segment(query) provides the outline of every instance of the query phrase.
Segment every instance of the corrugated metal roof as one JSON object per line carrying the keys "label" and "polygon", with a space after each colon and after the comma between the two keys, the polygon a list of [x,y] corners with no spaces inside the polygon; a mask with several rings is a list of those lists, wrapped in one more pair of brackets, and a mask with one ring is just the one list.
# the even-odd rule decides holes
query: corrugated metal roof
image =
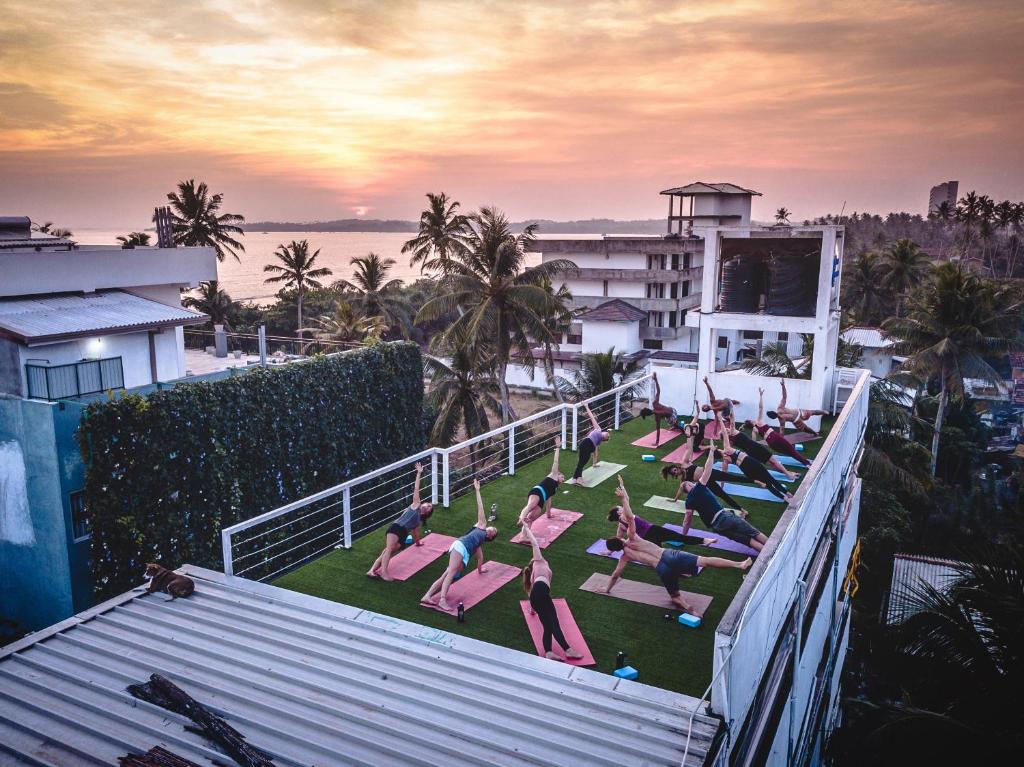
{"label": "corrugated metal roof", "polygon": [[83,295],[58,295],[0,300],[0,331],[26,343],[40,343],[100,333],[121,332],[126,330],[201,323],[209,319],[206,315],[161,303],[120,291],[107,291]]}
{"label": "corrugated metal roof", "polygon": [[[276,765],[522,765],[678,765],[682,761],[694,699],[363,610],[186,565],[198,588],[192,597],[170,601],[164,596],[129,593],[0,651],[0,764],[110,765],[129,750],[143,752],[158,744],[204,766],[223,758],[210,743],[186,729],[187,719],[131,697],[124,688],[160,672],[225,719],[253,745],[271,754]],[[719,722],[696,715],[687,765],[701,765]]]}
{"label": "corrugated metal roof", "polygon": [[851,326],[842,332],[842,337],[844,341],[867,348],[887,348],[894,345],[895,342],[891,339],[885,338],[879,328],[866,326]]}
{"label": "corrugated metal roof", "polygon": [[720,182],[713,183],[703,182],[694,182],[687,185],[662,191],[660,194],[667,195],[692,195],[715,194],[737,194],[762,196],[759,192],[741,187],[735,184]]}
{"label": "corrugated metal roof", "polygon": [[582,322],[593,321],[634,322],[647,318],[647,312],[640,309],[620,299],[615,299],[602,304],[591,310],[578,315]]}
{"label": "corrugated metal roof", "polygon": [[941,591],[946,591],[959,575],[957,561],[926,556],[897,553],[894,558],[892,579],[886,621],[889,625],[902,622],[918,611],[914,603],[916,593],[920,591],[923,583]]}
{"label": "corrugated metal roof", "polygon": [[699,357],[698,353],[665,350],[657,350],[652,355],[652,359],[659,360],[687,362],[697,362]]}

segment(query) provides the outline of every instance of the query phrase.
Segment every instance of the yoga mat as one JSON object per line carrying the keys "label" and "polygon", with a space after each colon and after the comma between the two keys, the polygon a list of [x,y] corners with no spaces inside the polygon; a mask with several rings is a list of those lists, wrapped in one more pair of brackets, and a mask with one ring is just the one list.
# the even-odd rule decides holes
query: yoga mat
{"label": "yoga mat", "polygon": [[650,433],[630,443],[635,446],[649,448],[664,446],[670,441],[676,439],[684,433],[680,430],[670,429],[662,429],[660,436],[660,443],[655,444],[656,431]]}
{"label": "yoga mat", "polygon": [[816,436],[803,432],[796,432],[784,435],[785,439],[794,445],[820,439],[820,435]]}
{"label": "yoga mat", "polygon": [[[686,444],[684,444],[660,459],[662,462],[675,463],[681,463],[683,459],[686,448]],[[693,456],[691,456],[691,460],[695,460],[701,456],[705,451],[702,449]]]}
{"label": "yoga mat", "polygon": [[[532,522],[531,528],[538,541],[540,548],[544,549],[574,523],[582,517],[583,513],[552,508],[552,517],[542,516]],[[512,543],[531,545],[521,530],[510,539]]]}
{"label": "yoga mat", "polygon": [[[781,482],[786,483],[790,481],[786,475],[777,471],[769,469],[769,473],[772,477]],[[732,463],[728,465],[727,473],[745,477],[740,467]],[[722,470],[722,466],[721,462],[717,462],[713,465],[715,469]]]}
{"label": "yoga mat", "polygon": [[597,467],[591,466],[584,470],[582,477],[583,487],[592,488],[626,468],[626,465],[601,461]]}
{"label": "yoga mat", "polygon": [[[602,595],[654,606],[669,610],[679,610],[678,606],[672,602],[663,586],[644,583],[623,578],[615,585],[610,594],[604,591],[611,576],[595,573],[581,586],[580,590]],[[691,605],[691,613],[699,617],[703,616],[713,599],[705,595],[681,591],[680,595]]]}
{"label": "yoga mat", "polygon": [[643,504],[645,507],[678,513],[686,513],[685,504],[683,500],[675,501],[666,497],[658,496],[652,496]]}
{"label": "yoga mat", "polygon": [[[608,550],[604,539],[599,539],[587,549],[587,553],[617,560],[621,559],[622,551],[617,551],[613,552]],[[632,563],[642,566],[647,566],[637,562]],[[700,539],[704,541],[709,539]],[[699,567],[699,571],[703,569]]]}
{"label": "yoga mat", "polygon": [[447,599],[450,610],[445,611],[435,604],[419,603],[424,607],[455,616],[459,602],[463,603],[465,611],[469,609],[485,599],[504,585],[516,579],[522,568],[489,560],[485,565],[485,571],[482,575],[477,568],[453,583],[448,592]]}
{"label": "yoga mat", "polygon": [[805,464],[792,457],[783,455],[775,455],[776,459],[782,464],[790,468],[803,469],[805,470],[809,467]]}
{"label": "yoga mat", "polygon": [[[552,649],[567,664],[577,666],[591,666],[597,665],[574,619],[565,599],[560,598],[551,600],[555,607],[559,625],[566,640],[572,648],[585,656],[579,659],[573,659],[565,658],[557,641],[552,640]],[[529,600],[521,600],[520,605],[538,655],[544,658],[543,641],[543,626],[538,616],[533,614]]]}
{"label": "yoga mat", "polygon": [[422,546],[409,546],[391,557],[388,570],[390,576],[399,581],[406,580],[447,552],[449,548],[456,538],[438,533],[430,533],[421,540]]}
{"label": "yoga mat", "polygon": [[[691,523],[691,533],[704,533],[709,536],[715,536],[715,542],[711,544],[707,544],[710,548],[739,554],[755,558],[759,555],[757,550],[713,532],[709,532],[697,527],[694,522],[699,521],[699,517],[695,514]],[[682,534],[682,527],[674,524],[666,524],[664,527]]]}
{"label": "yoga mat", "polygon": [[726,483],[723,488],[727,494],[741,497],[772,502],[785,503],[784,499],[779,498],[766,489],[753,485]]}

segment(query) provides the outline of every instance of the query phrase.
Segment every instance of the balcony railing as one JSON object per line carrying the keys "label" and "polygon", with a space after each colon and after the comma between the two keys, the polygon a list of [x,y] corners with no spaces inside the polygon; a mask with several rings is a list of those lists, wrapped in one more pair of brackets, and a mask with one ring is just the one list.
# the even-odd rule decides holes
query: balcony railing
{"label": "balcony railing", "polygon": [[48,365],[26,364],[26,369],[29,398],[51,400],[66,399],[116,389],[124,388],[122,357],[112,357],[95,360],[88,360],[62,365]]}

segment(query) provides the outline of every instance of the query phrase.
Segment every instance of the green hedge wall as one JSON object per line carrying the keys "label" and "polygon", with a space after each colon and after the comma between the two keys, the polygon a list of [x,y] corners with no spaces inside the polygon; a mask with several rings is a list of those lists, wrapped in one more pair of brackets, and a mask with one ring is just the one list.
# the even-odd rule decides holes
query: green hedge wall
{"label": "green hedge wall", "polygon": [[92,531],[92,566],[98,598],[107,598],[140,583],[144,563],[151,560],[172,568],[187,563],[221,569],[220,529],[424,449],[422,363],[417,345],[399,341],[271,369],[262,369],[221,381],[184,384],[143,397],[131,394],[117,401],[89,404],[78,434],[86,466],[85,500]]}

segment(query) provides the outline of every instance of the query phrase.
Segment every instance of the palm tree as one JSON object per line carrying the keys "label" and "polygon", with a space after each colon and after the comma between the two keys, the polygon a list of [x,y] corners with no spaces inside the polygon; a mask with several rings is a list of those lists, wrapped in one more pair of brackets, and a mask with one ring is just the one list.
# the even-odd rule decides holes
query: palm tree
{"label": "palm tree", "polygon": [[69,238],[73,236],[73,234],[70,229],[59,227],[55,227],[53,222],[47,221],[46,223],[33,225],[33,229],[38,232],[51,235],[52,237],[61,238]]}
{"label": "palm tree", "polygon": [[863,251],[857,258],[845,266],[842,281],[842,305],[847,308],[857,323],[867,325],[873,325],[878,322],[886,294],[881,285],[877,254]]}
{"label": "palm tree", "polygon": [[780,207],[775,214],[775,220],[778,225],[788,225],[791,213],[786,207]]}
{"label": "palm tree", "polygon": [[[741,367],[752,375],[798,379],[807,379],[811,377],[811,368],[814,352],[814,334],[801,334],[802,342],[802,358],[794,361],[788,354],[786,344],[780,342],[768,344],[764,346],[760,357],[746,359]],[[859,365],[864,352],[862,346],[848,342],[841,337],[838,340],[835,367],[855,368]]]}
{"label": "palm tree", "polygon": [[186,307],[203,313],[209,316],[213,325],[222,324],[226,330],[230,330],[230,317],[234,310],[234,302],[228,293],[220,288],[217,279],[205,282],[200,282],[196,295],[187,295],[182,298],[182,305]]}
{"label": "palm tree", "polygon": [[299,337],[303,338],[303,301],[308,290],[322,288],[320,278],[332,275],[331,269],[325,267],[319,268],[314,265],[320,253],[319,249],[310,254],[308,240],[293,241],[287,245],[280,244],[274,254],[281,264],[270,263],[264,266],[264,273],[274,273],[275,276],[266,278],[264,283],[283,283],[285,287],[295,290],[297,295],[297,325]]}
{"label": "palm tree", "polygon": [[925,490],[920,478],[907,469],[899,453],[911,445],[918,447],[909,437],[913,418],[910,410],[914,400],[909,392],[914,382],[909,376],[896,372],[882,379],[872,381],[869,391],[869,407],[864,442],[864,451],[861,459],[859,473],[863,476],[869,476],[880,482],[895,483],[911,494],[922,495]]}
{"label": "palm tree", "polygon": [[913,287],[919,285],[931,266],[931,262],[914,241],[905,238],[895,241],[879,258],[878,275],[885,289],[896,298],[896,317],[901,316],[904,297],[907,291]]}
{"label": "palm tree", "polygon": [[149,233],[133,231],[126,235],[119,236],[116,238],[124,247],[149,246],[151,241],[151,237]]}
{"label": "palm tree", "polygon": [[495,395],[499,393],[499,388],[493,374],[493,364],[490,360],[482,359],[480,349],[464,343],[453,346],[450,351],[450,363],[440,357],[427,355],[424,359],[424,371],[430,379],[430,387],[425,399],[426,406],[437,414],[430,436],[430,444],[434,446],[447,446],[453,444],[461,427],[468,437],[486,433],[491,429],[488,413],[497,414],[502,410]]}
{"label": "palm tree", "polygon": [[170,205],[174,242],[179,245],[213,247],[219,261],[223,261],[227,252],[240,261],[237,250],[244,252],[244,245],[231,235],[245,235],[240,225],[244,223],[244,217],[237,214],[218,214],[224,197],[220,193],[211,195],[205,182],[197,184],[193,178],[178,184],[178,191],[166,195]]}
{"label": "palm tree", "polygon": [[931,446],[931,473],[934,477],[942,425],[951,395],[963,396],[965,377],[977,378],[995,385],[1001,378],[986,359],[1006,352],[1017,345],[1023,310],[1012,289],[966,272],[961,265],[947,262],[934,269],[932,279],[909,295],[909,313],[904,317],[891,318],[884,323],[883,331],[895,340],[893,353],[908,356],[902,368],[924,382],[937,377],[940,393]]}
{"label": "palm tree", "polygon": [[460,202],[451,201],[445,193],[436,194],[428,193],[429,208],[423,211],[420,218],[418,235],[403,244],[401,253],[411,253],[410,266],[421,264],[421,273],[425,270],[437,270],[443,273],[447,270],[449,260],[454,256],[465,252],[470,245],[471,229],[467,217],[458,213]]}
{"label": "palm tree", "polygon": [[312,337],[317,340],[357,344],[372,336],[377,338],[388,328],[380,316],[366,317],[357,312],[349,302],[340,301],[335,305],[333,314],[320,315],[312,320],[312,325],[301,330],[312,333]]}
{"label": "palm tree", "polygon": [[493,360],[501,394],[503,424],[509,423],[512,415],[506,379],[508,366],[514,360],[532,372],[535,362],[532,349],[538,344],[548,349],[558,345],[549,324],[550,318],[566,311],[543,285],[543,281],[564,272],[573,272],[577,267],[569,260],[553,260],[531,268],[523,269],[527,250],[535,240],[535,225],[528,226],[519,237],[512,234],[508,218],[493,208],[483,208],[470,219],[469,247],[450,255],[447,269],[439,279],[439,293],[420,308],[416,321],[429,321],[456,311],[463,312],[437,339],[454,349],[456,339],[477,346],[486,343],[493,349]]}
{"label": "palm tree", "polygon": [[387,280],[388,274],[396,262],[390,258],[382,258],[371,251],[366,257],[354,257],[349,261],[355,268],[351,281],[343,280],[334,283],[334,287],[348,291],[352,294],[349,300],[366,316],[380,317],[386,327],[400,325],[403,335],[407,336],[408,332],[410,307],[408,301],[398,292],[402,285],[401,279]]}
{"label": "palm tree", "polygon": [[973,234],[973,228],[980,215],[980,199],[976,192],[972,190],[959,200],[956,209],[956,220],[963,225],[963,232],[962,253],[963,257],[967,257]]}
{"label": "palm tree", "polygon": [[929,219],[936,221],[944,225],[948,225],[954,221],[955,217],[955,208],[948,200],[944,200],[936,206],[935,210],[928,213]]}
{"label": "palm tree", "polygon": [[[571,381],[559,376],[554,379],[564,398],[573,402],[581,402],[643,375],[644,369],[636,360],[627,361],[623,353],[615,351],[613,346],[606,352],[584,353],[579,356],[580,369],[575,372]],[[633,390],[626,390],[630,394],[634,394]]]}

